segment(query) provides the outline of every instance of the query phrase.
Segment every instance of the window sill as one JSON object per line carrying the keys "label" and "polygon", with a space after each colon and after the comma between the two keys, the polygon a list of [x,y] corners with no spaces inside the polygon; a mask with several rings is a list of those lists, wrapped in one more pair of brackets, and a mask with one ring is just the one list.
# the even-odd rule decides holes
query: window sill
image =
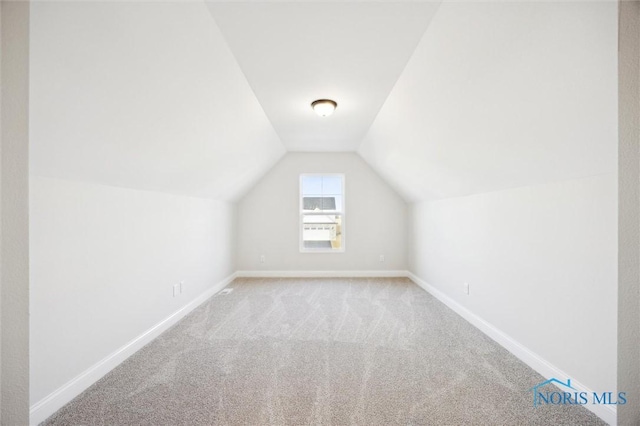
{"label": "window sill", "polygon": [[344,253],[345,249],[344,248],[340,249],[305,249],[301,248],[299,251],[301,252],[299,253],[322,253],[335,254]]}

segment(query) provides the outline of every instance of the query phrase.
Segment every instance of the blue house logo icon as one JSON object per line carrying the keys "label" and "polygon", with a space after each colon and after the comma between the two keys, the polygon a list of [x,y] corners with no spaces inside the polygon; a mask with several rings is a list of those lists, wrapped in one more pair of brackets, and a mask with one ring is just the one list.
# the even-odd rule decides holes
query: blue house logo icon
{"label": "blue house logo icon", "polygon": [[530,389],[530,391],[533,391],[534,398],[533,403],[536,408],[540,403],[540,398],[541,396],[546,404],[548,402],[544,395],[538,390],[545,386],[547,385],[555,383],[559,385],[558,387],[563,388],[567,388],[576,391],[576,389],[571,386],[571,380],[567,379],[566,383],[563,382],[555,378],[551,378],[538,384]]}

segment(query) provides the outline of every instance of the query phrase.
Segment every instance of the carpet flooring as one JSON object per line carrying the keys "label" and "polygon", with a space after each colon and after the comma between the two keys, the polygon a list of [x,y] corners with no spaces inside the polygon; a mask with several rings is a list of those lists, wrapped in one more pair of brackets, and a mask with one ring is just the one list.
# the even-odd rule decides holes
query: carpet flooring
{"label": "carpet flooring", "polygon": [[100,380],[47,420],[44,425],[430,425],[600,425],[604,423],[583,407],[574,405],[545,405],[534,408],[530,388],[545,379],[406,278],[259,279],[241,278],[229,285],[233,290],[229,295],[216,295]]}

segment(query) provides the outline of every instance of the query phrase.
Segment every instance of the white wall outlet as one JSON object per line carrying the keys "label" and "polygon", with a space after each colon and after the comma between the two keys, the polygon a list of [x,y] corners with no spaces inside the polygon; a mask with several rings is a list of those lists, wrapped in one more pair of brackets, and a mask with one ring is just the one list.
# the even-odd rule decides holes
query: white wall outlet
{"label": "white wall outlet", "polygon": [[260,262],[261,264],[265,264],[266,263],[266,259],[265,255],[261,255],[260,258]]}
{"label": "white wall outlet", "polygon": [[177,297],[177,296],[179,293],[179,284],[175,284],[174,286],[173,284],[173,297]]}
{"label": "white wall outlet", "polygon": [[179,293],[182,294],[184,290],[184,281],[181,281],[179,284]]}
{"label": "white wall outlet", "polygon": [[465,282],[464,285],[464,290],[465,294],[469,295],[470,291],[469,288],[469,284]]}
{"label": "white wall outlet", "polygon": [[379,262],[383,263],[384,261],[385,263],[385,255],[379,255]]}

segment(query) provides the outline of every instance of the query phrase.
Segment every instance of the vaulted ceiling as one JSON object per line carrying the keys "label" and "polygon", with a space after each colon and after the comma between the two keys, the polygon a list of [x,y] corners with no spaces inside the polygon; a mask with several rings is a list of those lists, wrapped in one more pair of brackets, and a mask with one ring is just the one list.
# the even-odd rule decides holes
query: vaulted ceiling
{"label": "vaulted ceiling", "polygon": [[[288,151],[356,151],[409,201],[457,196],[610,172],[616,169],[617,113],[617,7],[615,2],[372,2],[188,2],[33,2],[31,24],[31,168],[33,174],[212,198],[237,199]],[[340,105],[330,118],[316,117],[309,105],[315,98],[334,98]]]}
{"label": "vaulted ceiling", "polygon": [[[287,149],[291,151],[355,151],[413,52],[438,7],[438,3],[303,3],[287,2],[283,3],[208,3],[213,16],[230,46],[256,96]],[[339,107],[329,119],[317,116],[310,110],[310,102],[322,98],[327,98],[337,101]]]}
{"label": "vaulted ceiling", "polygon": [[33,174],[125,187],[223,199],[235,199],[245,192],[284,155],[285,149],[253,93],[233,55],[203,2],[34,2],[31,7],[30,132],[30,166]]}
{"label": "vaulted ceiling", "polygon": [[615,171],[617,166],[617,6],[611,2],[483,3],[451,3],[442,5],[358,150],[360,154],[409,201],[452,197],[589,176]]}

